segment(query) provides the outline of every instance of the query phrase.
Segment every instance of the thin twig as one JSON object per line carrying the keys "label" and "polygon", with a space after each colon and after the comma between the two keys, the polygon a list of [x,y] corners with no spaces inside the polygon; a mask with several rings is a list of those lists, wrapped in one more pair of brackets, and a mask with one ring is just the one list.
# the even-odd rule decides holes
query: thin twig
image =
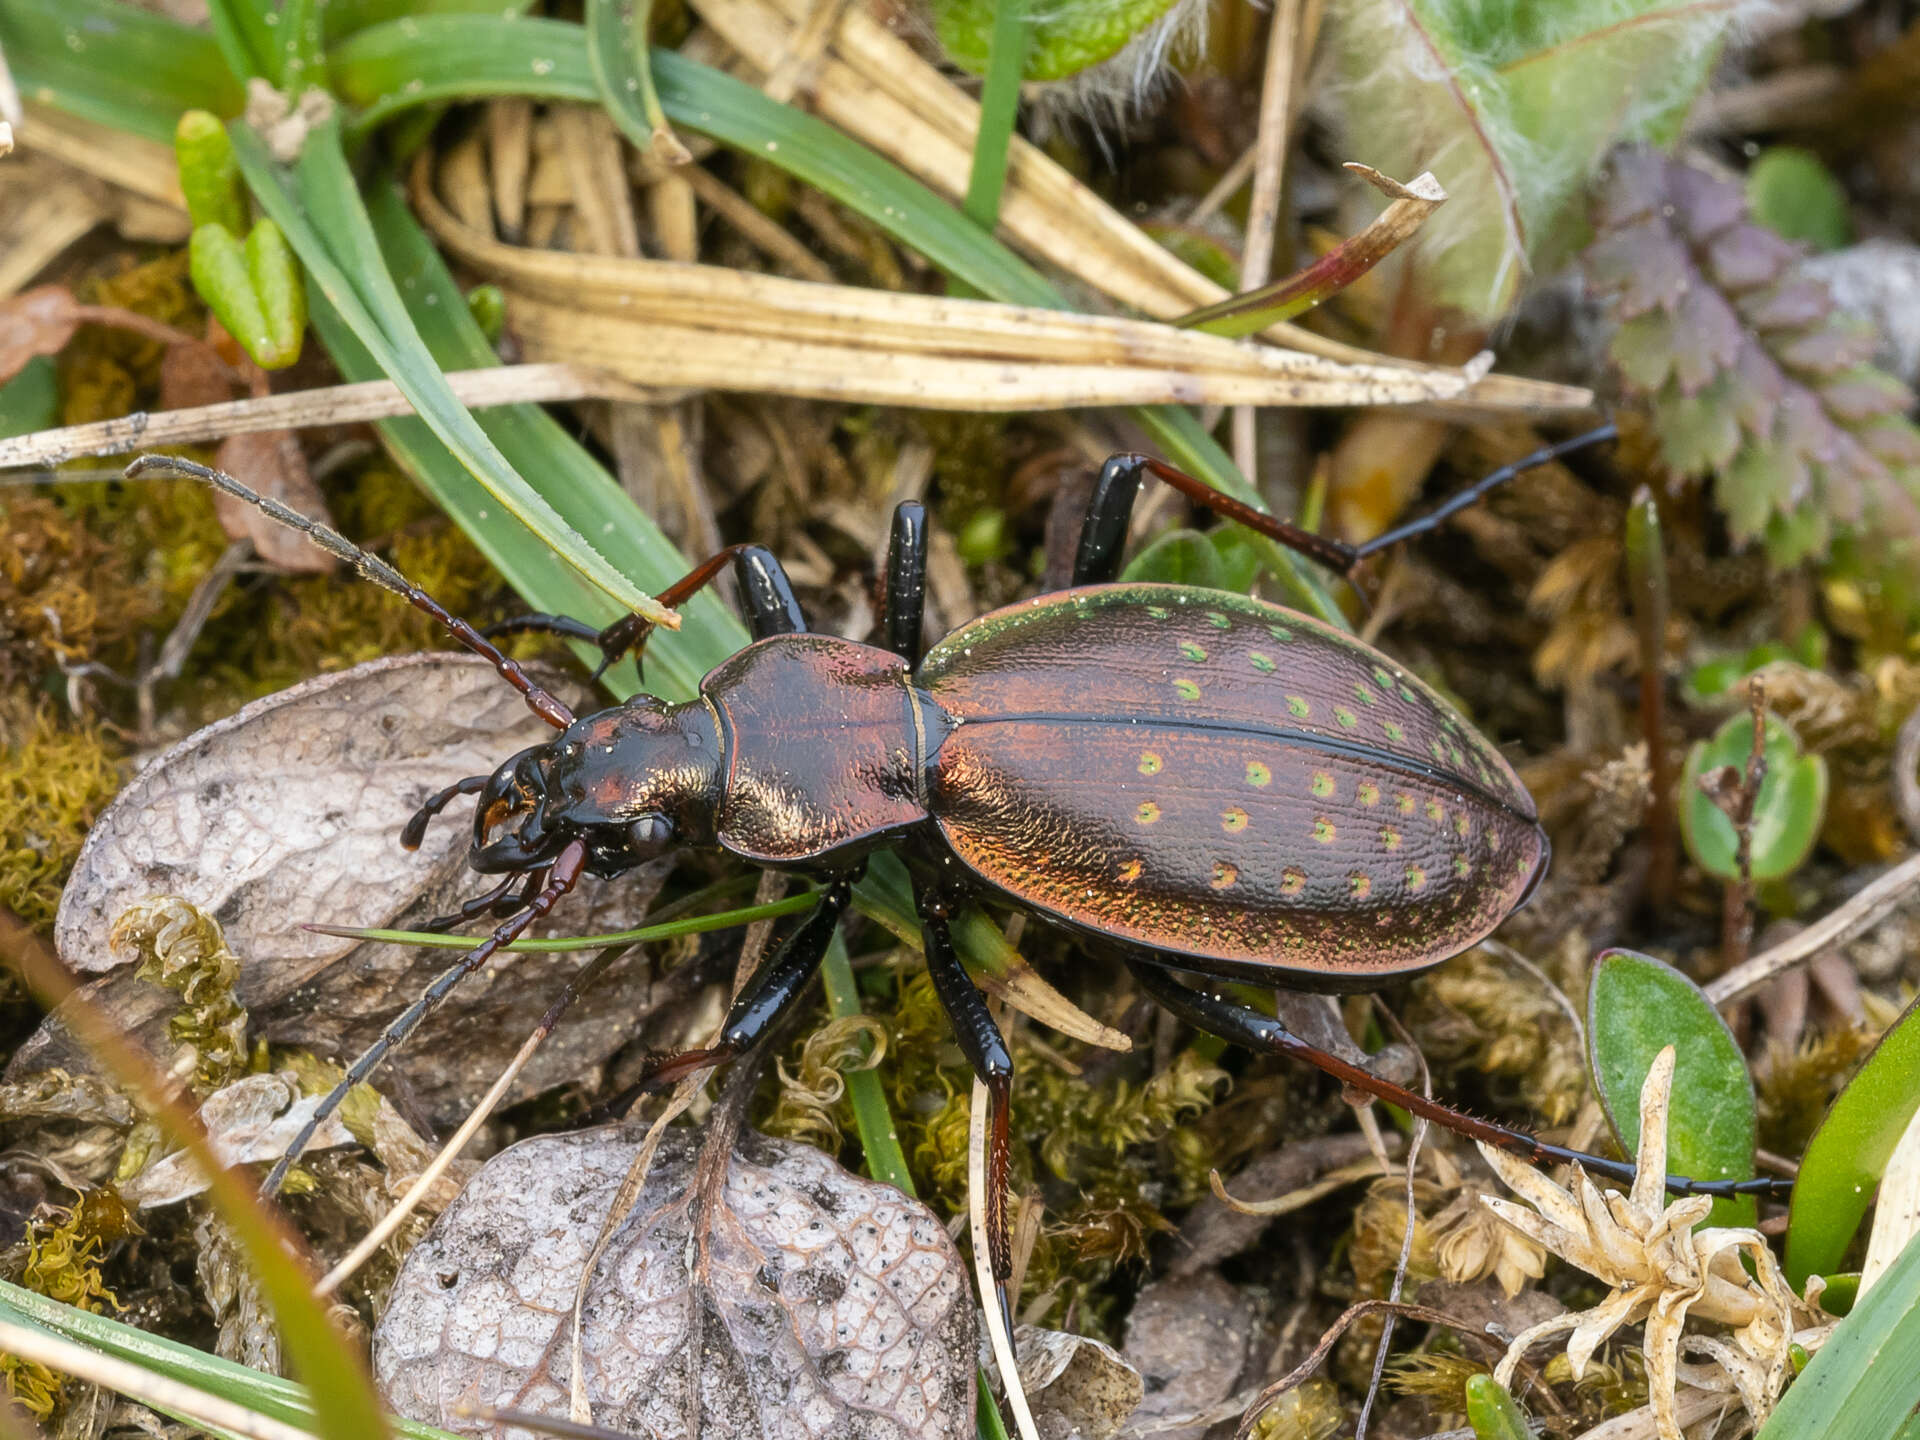
{"label": "thin twig", "polygon": [[[1388,1299],[1398,1303],[1403,1292],[1418,1223],[1415,1186],[1419,1153],[1428,1133],[1429,1123],[1423,1116],[1415,1119],[1410,1137],[1405,1174],[1406,1217],[1402,1244],[1394,1271]],[[1365,1440],[1369,1418],[1382,1380],[1397,1316],[1390,1310],[1385,1316],[1366,1395],[1356,1421],[1355,1440]],[[1431,1097],[1431,1076],[1423,1053],[1397,1016],[1375,997],[1374,1008],[1386,1021],[1397,1039],[1410,1047],[1418,1062],[1421,1094]]]}
{"label": "thin twig", "polygon": [[1920,855],[1914,855],[1886,872],[1833,912],[1796,935],[1708,982],[1703,988],[1709,1000],[1720,1006],[1770,982],[1775,976],[1871,929],[1907,900],[1920,885]]}
{"label": "thin twig", "polygon": [[[1238,287],[1244,292],[1264,286],[1270,275],[1283,188],[1285,157],[1289,135],[1300,0],[1277,0],[1272,12],[1252,176],[1253,187]],[[1255,408],[1241,405],[1233,411],[1233,456],[1242,474],[1258,487]]]}
{"label": "thin twig", "polygon": [[1920,845],[1920,705],[1917,705],[1900,727],[1893,750],[1892,762],[1895,806],[1911,837]]}
{"label": "thin twig", "polygon": [[1210,219],[1236,194],[1246,185],[1253,175],[1258,145],[1249,145],[1194,207],[1186,219],[1188,224],[1199,225]]}

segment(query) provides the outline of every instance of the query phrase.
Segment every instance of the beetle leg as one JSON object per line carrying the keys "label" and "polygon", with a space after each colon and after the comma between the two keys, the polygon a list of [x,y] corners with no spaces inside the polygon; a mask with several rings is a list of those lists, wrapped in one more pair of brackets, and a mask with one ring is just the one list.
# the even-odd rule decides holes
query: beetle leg
{"label": "beetle leg", "polygon": [[[1631,1185],[1637,1172],[1633,1163],[1588,1154],[1545,1142],[1526,1132],[1460,1112],[1303,1041],[1277,1021],[1222,995],[1189,987],[1156,962],[1129,957],[1128,964],[1137,981],[1152,998],[1197,1028],[1254,1051],[1280,1054],[1308,1062],[1343,1083],[1464,1136],[1517,1154],[1535,1164],[1575,1163],[1588,1171]],[[1769,1178],[1740,1181],[1705,1181],[1669,1175],[1666,1188],[1677,1193],[1727,1197],[1746,1194],[1783,1195],[1791,1190],[1792,1180]]]}
{"label": "beetle leg", "polygon": [[[1368,555],[1438,528],[1450,516],[1480,500],[1489,491],[1525,471],[1550,462],[1573,451],[1618,437],[1612,423],[1544,448],[1490,474],[1449,499],[1431,513],[1357,546],[1310,531],[1263,513],[1165,462],[1140,454],[1115,454],[1103,466],[1083,530],[1074,581],[1075,585],[1111,580],[1117,571],[1128,516],[1141,475],[1151,474],[1195,503],[1267,537],[1345,576]],[[1082,576],[1082,565],[1100,571]]]}
{"label": "beetle leg", "polygon": [[894,512],[888,556],[884,622],[886,646],[914,668],[920,661],[926,579],[927,553],[926,516],[924,506],[916,500],[901,501]]}
{"label": "beetle leg", "polygon": [[493,908],[522,878],[522,872],[516,871],[507,874],[495,888],[461,903],[455,912],[435,917],[420,926],[421,930],[438,933],[447,931]]}
{"label": "beetle leg", "polygon": [[929,887],[915,887],[929,974],[963,1051],[975,1073],[987,1089],[990,1106],[990,1133],[986,1172],[987,1228],[992,1275],[1009,1337],[1013,1331],[1013,1317],[1007,1287],[1012,1273],[1011,1226],[1008,1202],[1010,1183],[1010,1104],[1014,1062],[984,998],[962,966],[952,942],[945,902]]}
{"label": "beetle leg", "polygon": [[357,1085],[366,1079],[394,1047],[402,1043],[440,1005],[459,982],[482,967],[498,950],[512,943],[574,887],[586,867],[587,849],[583,840],[570,841],[551,866],[551,878],[521,913],[502,923],[494,932],[439,976],[418,999],[390,1023],[384,1032],[351,1066],[344,1077],[322,1101],[271,1170],[262,1187],[264,1195],[275,1193],[318,1129]]}
{"label": "beetle leg", "polygon": [[851,898],[851,878],[842,877],[822,886],[816,906],[751,977],[733,1003],[714,1044],[648,1060],[639,1079],[607,1108],[619,1116],[642,1094],[659,1089],[701,1070],[722,1064],[751,1049],[804,992],[820,966]]}
{"label": "beetle leg", "polygon": [[477,793],[485,788],[491,776],[469,776],[441,790],[425,801],[404,826],[401,835],[401,845],[408,850],[417,850],[423,840],[428,825],[455,797]]}

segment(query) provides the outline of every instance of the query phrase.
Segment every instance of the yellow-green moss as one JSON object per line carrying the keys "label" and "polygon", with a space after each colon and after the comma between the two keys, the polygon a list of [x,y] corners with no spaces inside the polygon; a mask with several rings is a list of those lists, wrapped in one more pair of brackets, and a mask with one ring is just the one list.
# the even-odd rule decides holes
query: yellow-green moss
{"label": "yellow-green moss", "polygon": [[0,763],[0,814],[10,818],[0,829],[0,905],[42,932],[51,926],[65,879],[93,820],[119,787],[118,751],[98,726],[84,721],[62,726],[50,702],[30,708],[15,699],[0,702]]}
{"label": "yellow-green moss", "polygon": [[[119,1309],[119,1302],[103,1281],[101,1263],[107,1245],[135,1230],[126,1208],[110,1190],[84,1192],[71,1210],[45,1210],[30,1218],[23,1241],[0,1257],[0,1274],[26,1289],[91,1313],[99,1313],[109,1306]],[[41,1365],[0,1353],[0,1384],[21,1406],[43,1420],[51,1416],[61,1397],[64,1381]]]}

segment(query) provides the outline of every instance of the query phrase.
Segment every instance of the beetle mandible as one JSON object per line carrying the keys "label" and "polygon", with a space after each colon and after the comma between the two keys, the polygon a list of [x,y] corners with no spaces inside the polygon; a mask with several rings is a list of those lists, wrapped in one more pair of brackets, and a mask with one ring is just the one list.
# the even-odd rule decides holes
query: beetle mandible
{"label": "beetle mandible", "polygon": [[[1174,974],[1321,991],[1367,989],[1429,969],[1488,936],[1539,882],[1550,853],[1533,801],[1501,754],[1435,691],[1353,636],[1275,604],[1197,587],[1115,582],[1138,483],[1151,474],[1193,500],[1346,575],[1366,556],[1427,530],[1518,472],[1615,435],[1609,424],[1496,471],[1421,519],[1355,547],[1259,513],[1152,457],[1117,454],[1102,467],[1082,526],[1070,587],[974,619],[922,653],[927,522],[918,502],[902,503],[892,521],[882,646],[811,633],[778,559],[751,543],[722,550],[658,597],[677,606],[732,564],[754,641],[705,676],[696,699],[675,704],[646,696],[578,718],[488,638],[512,630],[542,631],[598,644],[607,663],[643,647],[650,627],[633,616],[602,629],[562,616],[530,615],[478,631],[346,538],[216,471],[167,457],[142,457],[127,474],[163,469],[200,478],[261,507],[441,622],[460,643],[489,660],[559,734],[431,797],[402,831],[408,846],[455,796],[478,793],[469,863],[499,884],[438,923],[443,929],[491,910],[509,917],[433,983],[352,1066],[267,1178],[271,1191],[330,1112],[458,983],[547,912],[586,873],[612,878],[676,845],[713,848],[821,880],[817,904],[749,979],[712,1045],[653,1061],[644,1083],[657,1086],[745,1053],[803,993],[820,965],[870,850],[899,848],[911,870],[929,971],[962,1048],[992,1100],[987,1202],[993,1273],[1003,1286],[1010,1271],[1006,1206],[1012,1057],[948,934],[959,901],[978,894],[1023,908],[1121,955],[1145,992],[1195,1026],[1238,1044],[1305,1060],[1352,1086],[1476,1140],[1630,1181],[1632,1165],[1576,1152],[1448,1107],[1307,1043],[1269,1016]],[[1715,1195],[1772,1191],[1778,1182],[1673,1179],[1671,1188]]]}

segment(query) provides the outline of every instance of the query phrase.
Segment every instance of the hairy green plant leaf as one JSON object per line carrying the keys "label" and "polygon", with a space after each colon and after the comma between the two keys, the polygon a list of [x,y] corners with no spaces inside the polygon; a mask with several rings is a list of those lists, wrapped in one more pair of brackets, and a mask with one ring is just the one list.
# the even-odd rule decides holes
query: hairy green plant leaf
{"label": "hairy green plant leaf", "polygon": [[[1755,801],[1751,827],[1751,874],[1756,881],[1779,879],[1793,872],[1806,858],[1818,836],[1826,802],[1827,768],[1821,756],[1801,754],[1797,738],[1785,723],[1770,714],[1765,717],[1763,747],[1766,771]],[[1727,765],[1744,775],[1752,744],[1752,719],[1744,711],[1729,718],[1709,740],[1698,742],[1688,752],[1677,797],[1683,838],[1688,852],[1703,869],[1724,880],[1738,879],[1737,835],[1731,820],[1699,787],[1700,778]]]}
{"label": "hairy green plant leaf", "polygon": [[1920,1103],[1920,1005],[1911,1006],[1883,1036],[1837,1098],[1807,1147],[1794,1188],[1787,1233],[1785,1270],[1792,1285],[1802,1286],[1808,1276],[1838,1270],[1894,1149]]}
{"label": "hairy green plant leaf", "polygon": [[1028,0],[936,0],[932,7],[936,34],[948,59],[971,74],[990,74],[995,22],[1011,6],[1017,5],[1030,12],[1024,17],[1031,32],[1018,78],[1029,82],[1064,79],[1115,56],[1140,34],[1165,17],[1178,0],[1071,0],[1035,6]]}
{"label": "hairy green plant leaf", "polygon": [[1677,0],[1513,0],[1492,6],[1475,0],[1359,0],[1330,9],[1340,79],[1334,93],[1352,155],[1393,175],[1412,175],[1431,168],[1454,199],[1420,234],[1412,250],[1427,300],[1491,323],[1508,310],[1532,267],[1547,268],[1564,255],[1580,228],[1577,203],[1604,154],[1622,140],[1669,138],[1700,89],[1733,22],[1734,7]]}
{"label": "hairy green plant leaf", "polygon": [[1220,553],[1205,534],[1192,530],[1180,529],[1167,532],[1156,539],[1127,563],[1122,573],[1123,581],[1148,581],[1198,586],[1213,589],[1227,589],[1225,572]]}
{"label": "hairy green plant leaf", "polygon": [[[1639,1142],[1639,1097],[1655,1056],[1669,1044],[1677,1048],[1668,1136],[1667,1172],[1707,1180],[1751,1179],[1756,1139],[1756,1106],[1752,1082],[1744,1056],[1717,1010],[1692,981],[1656,958],[1612,948],[1597,958],[1590,986],[1588,1009],[1589,1062],[1595,1090],[1625,1154],[1634,1155]],[[1717,1200],[1706,1224],[1753,1225],[1758,1211],[1753,1197]]]}
{"label": "hairy green plant leaf", "polygon": [[1920,1392],[1920,1237],[1916,1237],[1853,1308],[1787,1391],[1757,1435],[1756,1440],[1878,1440],[1911,1434],[1911,1420]]}

